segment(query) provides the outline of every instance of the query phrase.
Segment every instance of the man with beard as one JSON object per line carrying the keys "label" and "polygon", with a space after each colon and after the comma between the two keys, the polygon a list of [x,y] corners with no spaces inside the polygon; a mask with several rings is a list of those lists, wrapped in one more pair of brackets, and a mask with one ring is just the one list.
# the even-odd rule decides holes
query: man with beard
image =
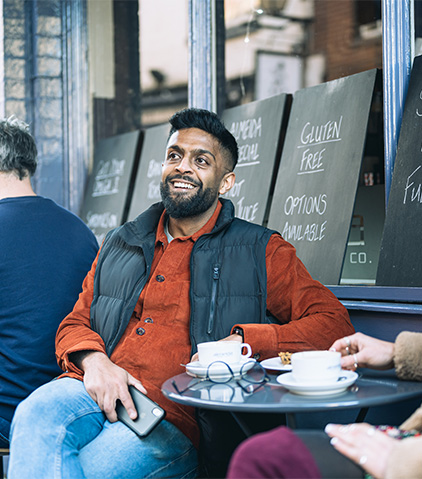
{"label": "man with beard", "polygon": [[[204,110],[186,109],[170,118],[171,128],[162,169],[161,193],[163,202],[154,205],[138,217],[108,234],[94,263],[83,284],[83,291],[72,312],[62,322],[56,337],[56,354],[60,365],[65,372],[60,379],[40,388],[20,405],[13,421],[9,478],[29,477],[34,470],[41,477],[85,478],[195,477],[197,473],[197,451],[199,432],[193,410],[166,399],[159,389],[165,380],[184,371],[180,363],[187,363],[195,355],[198,342],[216,340],[247,341],[262,359],[277,355],[280,350],[326,349],[336,338],[351,334],[353,330],[346,311],[331,292],[312,279],[295,254],[294,248],[283,240],[278,233],[236,218],[232,202],[218,198],[229,191],[235,180],[234,170],[237,160],[237,143],[215,114]],[[117,400],[121,401],[130,416],[135,419],[137,413],[128,390],[130,384],[160,404],[167,412],[166,419],[146,437],[141,439],[117,419],[115,408]]]}

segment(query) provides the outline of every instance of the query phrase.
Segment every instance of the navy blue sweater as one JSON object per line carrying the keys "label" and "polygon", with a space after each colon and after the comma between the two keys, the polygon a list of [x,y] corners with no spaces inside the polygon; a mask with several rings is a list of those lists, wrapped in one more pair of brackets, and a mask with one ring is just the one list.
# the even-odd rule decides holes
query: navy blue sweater
{"label": "navy blue sweater", "polygon": [[11,419],[17,404],[39,386],[61,373],[56,361],[54,344],[56,331],[60,322],[72,309],[82,289],[82,282],[96,255],[98,245],[94,235],[78,217],[50,200],[39,196],[0,199],[0,437],[8,437]]}

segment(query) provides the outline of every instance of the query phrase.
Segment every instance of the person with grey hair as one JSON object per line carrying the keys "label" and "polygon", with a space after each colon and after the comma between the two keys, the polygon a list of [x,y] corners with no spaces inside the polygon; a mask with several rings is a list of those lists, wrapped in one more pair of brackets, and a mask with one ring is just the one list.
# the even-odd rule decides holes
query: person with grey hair
{"label": "person with grey hair", "polygon": [[95,257],[98,247],[95,237],[86,225],[75,215],[49,199],[36,195],[31,184],[31,177],[35,174],[37,166],[37,147],[27,124],[14,117],[0,121],[0,355],[1,359],[0,378],[0,447],[8,447],[9,430],[13,414],[18,404],[38,387],[56,377],[61,372],[56,363],[54,341],[57,328],[61,321],[72,309],[82,289],[82,282]]}

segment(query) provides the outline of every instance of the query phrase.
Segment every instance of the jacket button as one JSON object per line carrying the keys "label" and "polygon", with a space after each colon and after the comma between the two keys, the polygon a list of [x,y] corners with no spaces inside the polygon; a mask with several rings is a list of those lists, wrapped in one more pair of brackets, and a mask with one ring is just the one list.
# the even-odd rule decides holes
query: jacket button
{"label": "jacket button", "polygon": [[143,335],[145,334],[145,329],[141,328],[137,328],[136,331],[137,334],[142,336]]}
{"label": "jacket button", "polygon": [[157,275],[156,277],[156,281],[159,282],[163,282],[165,281],[165,277],[161,275]]}
{"label": "jacket button", "polygon": [[259,360],[261,356],[259,353],[257,353],[252,356],[255,360]]}
{"label": "jacket button", "polygon": [[145,318],[144,322],[147,323],[153,323],[153,322],[152,318],[148,317],[149,318]]}

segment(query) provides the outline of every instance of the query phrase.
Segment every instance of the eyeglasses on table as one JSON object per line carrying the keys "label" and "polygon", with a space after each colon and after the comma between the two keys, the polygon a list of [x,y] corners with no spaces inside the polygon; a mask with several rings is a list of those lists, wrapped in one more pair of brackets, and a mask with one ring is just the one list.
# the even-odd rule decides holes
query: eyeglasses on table
{"label": "eyeglasses on table", "polygon": [[243,364],[238,373],[233,371],[232,367],[227,363],[223,361],[214,361],[208,365],[207,371],[205,376],[190,384],[185,388],[180,390],[173,379],[172,384],[179,395],[183,395],[185,392],[203,382],[207,381],[216,384],[226,384],[233,381],[246,393],[251,394],[268,382],[270,379],[264,368],[257,361],[248,361]]}

